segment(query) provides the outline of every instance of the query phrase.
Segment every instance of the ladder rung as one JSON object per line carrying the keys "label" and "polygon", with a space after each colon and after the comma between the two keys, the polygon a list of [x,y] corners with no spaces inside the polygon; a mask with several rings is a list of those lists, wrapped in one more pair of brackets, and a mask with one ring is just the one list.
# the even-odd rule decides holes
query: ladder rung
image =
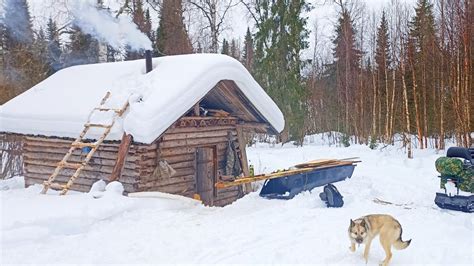
{"label": "ladder rung", "polygon": [[97,124],[91,123],[87,123],[83,126],[86,127],[96,127],[107,128],[111,128],[112,126],[113,125]]}
{"label": "ladder rung", "polygon": [[123,111],[124,110],[113,108],[109,108],[98,107],[94,108],[94,110],[101,111],[105,111],[105,112],[109,111],[113,111],[117,113],[122,113]]}
{"label": "ladder rung", "polygon": [[45,181],[44,185],[49,187],[50,188],[57,190],[61,190],[65,188],[66,186],[67,185],[62,185],[58,183],[53,183],[49,184],[46,182]]}
{"label": "ladder rung", "polygon": [[93,143],[76,142],[74,142],[70,145],[73,147],[78,148],[90,147],[92,148],[97,147],[97,144]]}
{"label": "ladder rung", "polygon": [[83,164],[79,163],[70,163],[61,161],[61,162],[58,163],[58,166],[61,167],[75,169],[77,169],[84,166]]}

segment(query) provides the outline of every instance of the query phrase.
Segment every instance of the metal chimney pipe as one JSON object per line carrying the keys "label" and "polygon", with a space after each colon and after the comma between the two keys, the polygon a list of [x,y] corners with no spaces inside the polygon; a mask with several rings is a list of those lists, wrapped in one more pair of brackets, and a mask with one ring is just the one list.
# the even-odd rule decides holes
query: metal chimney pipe
{"label": "metal chimney pipe", "polygon": [[151,72],[153,70],[152,61],[152,51],[150,50],[146,50],[145,53],[146,72],[147,73]]}

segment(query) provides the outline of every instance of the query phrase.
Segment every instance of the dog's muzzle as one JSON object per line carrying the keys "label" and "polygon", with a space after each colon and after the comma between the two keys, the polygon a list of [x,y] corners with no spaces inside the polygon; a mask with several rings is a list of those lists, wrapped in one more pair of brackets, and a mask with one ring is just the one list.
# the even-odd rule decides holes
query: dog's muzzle
{"label": "dog's muzzle", "polygon": [[363,239],[361,238],[356,238],[355,241],[359,244],[361,244],[363,241]]}

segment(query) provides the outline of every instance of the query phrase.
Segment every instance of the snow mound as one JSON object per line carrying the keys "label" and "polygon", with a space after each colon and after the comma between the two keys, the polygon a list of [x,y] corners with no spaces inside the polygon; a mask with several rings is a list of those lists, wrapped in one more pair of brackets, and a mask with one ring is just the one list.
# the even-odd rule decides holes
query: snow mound
{"label": "snow mound", "polygon": [[0,180],[0,190],[4,190],[21,189],[25,188],[25,184],[24,177],[22,176],[16,176],[9,179],[4,180]]}
{"label": "snow mound", "polygon": [[106,185],[104,195],[111,196],[122,196],[124,191],[124,187],[123,186],[120,182],[116,181],[113,181]]}

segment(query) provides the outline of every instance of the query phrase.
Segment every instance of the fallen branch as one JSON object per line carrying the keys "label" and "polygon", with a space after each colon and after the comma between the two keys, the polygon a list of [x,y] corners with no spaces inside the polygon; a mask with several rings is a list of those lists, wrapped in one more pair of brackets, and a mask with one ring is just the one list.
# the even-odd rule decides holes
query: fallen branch
{"label": "fallen branch", "polygon": [[374,198],[376,199],[373,199],[373,202],[378,204],[385,205],[392,205],[402,207],[405,209],[412,209],[412,207],[408,207],[414,204],[412,203],[414,202],[408,203],[401,203],[403,204],[397,203],[393,203],[388,201],[382,200],[378,198]]}

